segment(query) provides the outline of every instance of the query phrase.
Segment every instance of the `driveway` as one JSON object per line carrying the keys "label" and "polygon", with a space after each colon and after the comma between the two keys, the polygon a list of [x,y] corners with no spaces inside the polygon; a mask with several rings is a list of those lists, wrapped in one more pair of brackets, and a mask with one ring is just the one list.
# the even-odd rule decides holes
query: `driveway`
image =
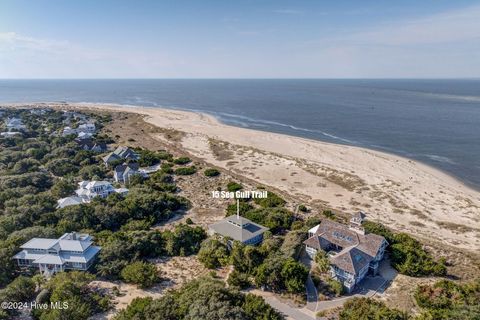
{"label": "driveway", "polygon": [[299,308],[289,305],[289,304],[279,300],[273,293],[263,291],[256,289],[250,290],[247,292],[263,297],[268,304],[280,312],[290,319],[299,320],[316,320],[315,312],[308,310],[305,308]]}
{"label": "driveway", "polygon": [[300,262],[306,266],[309,270],[309,272],[306,284],[307,302],[306,308],[311,311],[315,312],[317,308],[318,300],[318,293],[313,281],[311,277],[312,267],[312,261],[305,252],[304,250],[300,258]]}

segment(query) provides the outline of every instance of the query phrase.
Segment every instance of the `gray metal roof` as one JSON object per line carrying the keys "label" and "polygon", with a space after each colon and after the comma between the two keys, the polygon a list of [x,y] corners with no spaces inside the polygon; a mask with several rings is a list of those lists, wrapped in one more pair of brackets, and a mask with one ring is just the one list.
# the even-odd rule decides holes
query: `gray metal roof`
{"label": "gray metal roof", "polygon": [[238,218],[235,214],[220,221],[209,226],[210,229],[219,234],[223,236],[231,238],[238,241],[245,242],[263,233],[269,229],[242,217]]}
{"label": "gray metal roof", "polygon": [[45,250],[50,248],[56,244],[58,240],[57,239],[41,238],[33,238],[21,246],[20,247],[20,248],[27,249],[41,249]]}
{"label": "gray metal roof", "polygon": [[35,260],[34,263],[51,264],[61,265],[64,264],[64,260],[59,255],[47,254],[46,254],[41,257]]}
{"label": "gray metal roof", "polygon": [[[70,233],[66,233],[58,239],[33,238],[20,247],[25,249],[16,254],[12,259],[22,259],[33,260],[33,263],[52,264],[61,265],[67,262],[75,262],[86,263],[95,257],[95,256],[102,248],[92,245],[91,237],[87,234]],[[33,252],[28,252],[27,249],[36,249],[45,250],[54,249],[58,253],[47,253],[48,251]],[[75,252],[82,252],[80,253],[73,253]]]}

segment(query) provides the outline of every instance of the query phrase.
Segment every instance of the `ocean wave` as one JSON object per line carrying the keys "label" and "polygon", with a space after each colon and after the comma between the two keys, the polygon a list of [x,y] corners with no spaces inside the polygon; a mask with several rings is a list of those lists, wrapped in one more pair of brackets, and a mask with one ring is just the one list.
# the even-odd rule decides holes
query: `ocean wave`
{"label": "ocean wave", "polygon": [[251,117],[241,115],[222,112],[217,112],[212,114],[221,120],[235,122],[231,119],[241,119],[245,121],[255,124],[267,125],[266,128],[269,125],[283,127],[298,131],[311,133],[320,134],[329,138],[343,142],[349,144],[357,145],[358,143],[355,141],[343,138],[324,131],[299,127],[293,125],[275,121],[269,120],[251,118]]}
{"label": "ocean wave", "polygon": [[457,100],[471,102],[480,102],[480,97],[478,96],[473,96],[457,95],[451,94],[431,93],[421,93],[421,95],[437,98],[447,99],[452,100]]}
{"label": "ocean wave", "polygon": [[454,165],[456,164],[456,162],[449,158],[444,156],[428,154],[425,154],[426,157],[434,161],[451,164]]}

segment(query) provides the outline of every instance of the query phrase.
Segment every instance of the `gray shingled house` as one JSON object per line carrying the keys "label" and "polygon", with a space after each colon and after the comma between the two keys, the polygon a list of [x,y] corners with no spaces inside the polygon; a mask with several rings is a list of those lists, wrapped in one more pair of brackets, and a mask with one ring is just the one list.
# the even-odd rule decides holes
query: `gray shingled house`
{"label": "gray shingled house", "polygon": [[243,217],[235,215],[232,215],[224,219],[209,226],[209,235],[218,234],[223,237],[227,237],[232,239],[243,243],[252,245],[257,244],[263,241],[263,236],[264,232],[268,230],[268,228],[255,223]]}
{"label": "gray shingled house", "polygon": [[341,282],[349,293],[352,291],[356,284],[362,281],[369,272],[375,276],[378,271],[379,263],[383,258],[385,249],[388,244],[384,237],[374,234],[365,234],[364,230],[361,225],[365,216],[362,212],[356,214],[351,218],[349,226],[340,223],[325,219],[318,225],[308,231],[309,238],[304,242],[307,254],[313,259],[319,250],[327,252],[330,260],[332,277]]}
{"label": "gray shingled house", "polygon": [[115,149],[115,150],[104,157],[103,158],[104,163],[107,165],[120,160],[123,159],[123,160],[127,160],[127,159],[135,161],[139,159],[139,155],[134,151],[128,147],[124,146],[120,146]]}

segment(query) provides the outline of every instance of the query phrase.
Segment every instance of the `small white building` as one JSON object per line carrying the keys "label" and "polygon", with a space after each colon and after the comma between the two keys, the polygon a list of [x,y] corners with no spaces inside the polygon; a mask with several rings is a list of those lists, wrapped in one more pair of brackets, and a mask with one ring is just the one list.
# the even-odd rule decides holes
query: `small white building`
{"label": "small white building", "polygon": [[77,205],[85,203],[88,203],[88,200],[85,198],[77,196],[69,196],[71,197],[67,197],[57,200],[57,204],[58,203],[56,208],[59,209],[64,208],[68,206]]}
{"label": "small white building", "polygon": [[20,132],[2,132],[1,131],[0,136],[5,137],[12,137],[17,136],[23,134]]}
{"label": "small white building", "polygon": [[78,132],[93,133],[91,134],[95,133],[96,129],[96,128],[95,124],[90,122],[90,123],[81,124],[77,129]]}
{"label": "small white building", "polygon": [[34,115],[40,115],[38,116],[45,115],[49,110],[50,109],[35,108],[34,109],[30,109],[30,113]]}
{"label": "small white building", "polygon": [[77,135],[78,140],[79,139],[88,139],[92,137],[96,130],[96,127],[94,123],[83,123],[85,124],[80,124],[77,128],[73,128],[69,126],[64,127],[62,134],[62,136],[75,135]]}
{"label": "small white building", "polygon": [[16,261],[18,266],[23,267],[38,267],[41,273],[45,275],[51,275],[57,272],[67,270],[88,270],[92,265],[101,249],[101,247],[93,246],[91,235],[73,232],[71,233],[66,233],[58,239],[44,238],[33,238],[20,247],[22,250],[13,257]]}
{"label": "small white building", "polygon": [[110,194],[115,192],[124,195],[128,193],[128,189],[122,188],[116,189],[112,186],[110,182],[106,181],[83,181],[79,183],[79,188],[75,191],[78,197],[84,198],[89,201],[96,197],[106,198]]}
{"label": "small white building", "polygon": [[23,121],[19,118],[14,117],[12,118],[7,118],[5,123],[8,130],[8,131],[17,130],[22,130],[26,129],[26,127],[23,123]]}

